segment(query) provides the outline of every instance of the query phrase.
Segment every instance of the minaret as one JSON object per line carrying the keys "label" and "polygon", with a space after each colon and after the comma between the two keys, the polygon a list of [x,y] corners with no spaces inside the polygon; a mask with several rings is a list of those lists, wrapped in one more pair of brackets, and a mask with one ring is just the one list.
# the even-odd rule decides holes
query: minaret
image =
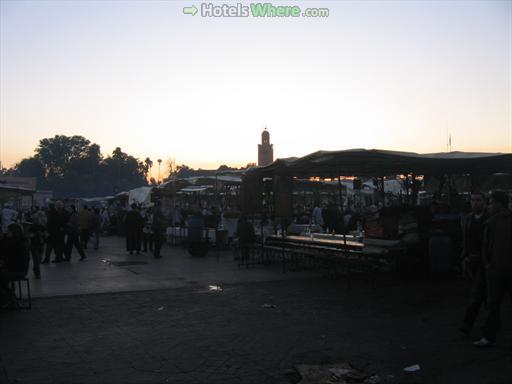
{"label": "minaret", "polygon": [[265,130],[262,132],[261,137],[262,139],[261,144],[258,145],[258,166],[265,166],[271,164],[273,161],[273,144],[270,144],[270,136],[265,126]]}

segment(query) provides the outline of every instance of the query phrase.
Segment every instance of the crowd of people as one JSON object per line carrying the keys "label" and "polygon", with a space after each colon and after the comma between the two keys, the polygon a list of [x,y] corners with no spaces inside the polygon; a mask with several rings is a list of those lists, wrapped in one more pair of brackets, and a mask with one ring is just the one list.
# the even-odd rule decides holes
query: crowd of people
{"label": "crowd of people", "polygon": [[[23,236],[26,241],[28,250],[32,257],[33,272],[36,279],[41,277],[40,265],[51,262],[58,263],[71,260],[73,249],[76,249],[81,261],[87,259],[86,252],[92,239],[92,249],[98,249],[100,237],[103,225],[103,217],[99,208],[91,208],[85,205],[78,210],[73,204],[65,207],[62,201],[57,201],[46,208],[35,207],[29,210],[20,212],[14,209],[8,204],[1,210],[2,235],[7,236],[9,225],[16,225],[21,229]],[[54,258],[50,259],[53,252]]]}
{"label": "crowd of people", "polygon": [[[143,207],[132,204],[129,209],[120,209],[111,213],[107,209],[89,208],[86,204],[78,209],[73,205],[66,206],[59,200],[45,208],[37,208],[21,213],[6,204],[1,211],[0,255],[0,301],[3,306],[12,304],[14,297],[9,288],[9,282],[27,276],[31,255],[34,278],[41,278],[40,265],[51,262],[58,263],[70,261],[75,249],[81,260],[86,260],[90,241],[94,250],[98,249],[101,232],[111,233],[113,224],[112,217],[123,217],[114,225],[122,227],[122,232],[126,238],[126,249],[129,254],[151,251],[155,258],[161,258],[161,248],[165,240],[165,231],[170,224],[179,225],[179,221],[164,212],[158,200],[152,207]],[[507,291],[512,297],[512,212],[509,208],[509,197],[505,192],[495,191],[488,196],[484,193],[476,191],[471,194],[470,204],[471,211],[458,216],[461,220],[461,271],[471,282],[470,302],[466,310],[460,330],[465,334],[470,335],[482,306],[487,305],[487,316],[482,331],[482,337],[474,344],[479,347],[491,346],[495,341],[500,325],[500,309],[503,298]],[[419,237],[410,235],[421,227],[421,219],[418,225],[410,225],[413,221],[408,213],[401,212],[398,219],[393,218],[396,213],[392,208],[378,207],[360,210],[349,208],[342,212],[333,205],[316,204],[314,208],[294,215],[294,223],[314,224],[327,233],[344,233],[365,223],[365,229],[371,230],[371,217],[378,211],[383,229],[379,236],[396,236],[402,234],[404,240]],[[255,242],[254,225],[244,216],[240,216],[237,234],[240,244]],[[215,209],[208,210],[204,208],[192,210],[200,219],[208,227],[213,223],[222,229],[223,215]],[[440,209],[435,203],[428,207],[430,223]],[[272,218],[262,215],[261,225],[273,223]],[[186,207],[175,212],[186,213]]]}
{"label": "crowd of people", "polygon": [[[41,279],[41,264],[69,262],[75,250],[81,261],[86,260],[88,249],[98,250],[102,233],[109,233],[111,228],[110,215],[107,209],[92,208],[85,205],[77,209],[75,205],[66,205],[61,201],[57,201],[45,207],[35,207],[29,210],[21,211],[15,210],[10,203],[6,203],[0,212],[0,303],[1,307],[14,305],[15,297],[9,286],[9,282],[26,276],[31,263],[35,279]],[[152,209],[139,209],[134,203],[130,210],[124,214],[124,232],[126,236],[128,253],[152,251],[155,258],[161,258],[160,250],[164,240],[166,221],[158,204]]]}

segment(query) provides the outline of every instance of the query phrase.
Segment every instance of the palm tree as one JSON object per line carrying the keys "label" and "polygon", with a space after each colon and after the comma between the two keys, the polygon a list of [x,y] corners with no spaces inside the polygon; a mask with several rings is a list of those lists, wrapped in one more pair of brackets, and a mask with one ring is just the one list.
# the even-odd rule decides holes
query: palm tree
{"label": "palm tree", "polygon": [[160,183],[160,169],[162,161],[162,159],[159,159],[157,160],[158,164],[158,183]]}
{"label": "palm tree", "polygon": [[144,161],[146,174],[146,178],[148,178],[148,176],[150,176],[152,165],[153,167],[153,162],[148,156]]}

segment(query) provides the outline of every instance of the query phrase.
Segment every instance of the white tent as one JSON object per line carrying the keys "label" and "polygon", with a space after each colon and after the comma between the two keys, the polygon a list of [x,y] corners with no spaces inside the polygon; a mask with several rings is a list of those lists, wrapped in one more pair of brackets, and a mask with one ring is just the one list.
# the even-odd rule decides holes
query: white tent
{"label": "white tent", "polygon": [[134,203],[136,204],[140,204],[144,206],[148,206],[150,204],[151,200],[151,193],[152,187],[148,187],[144,186],[145,187],[140,187],[129,191],[128,200],[128,204],[130,205]]}

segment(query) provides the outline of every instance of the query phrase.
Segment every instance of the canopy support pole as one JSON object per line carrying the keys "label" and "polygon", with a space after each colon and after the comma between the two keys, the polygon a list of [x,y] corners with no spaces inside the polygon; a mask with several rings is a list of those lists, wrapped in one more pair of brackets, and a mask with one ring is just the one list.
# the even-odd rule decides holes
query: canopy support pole
{"label": "canopy support pole", "polygon": [[343,212],[344,208],[343,197],[342,187],[341,180],[341,176],[338,176],[338,184],[339,200],[339,204],[341,212]]}
{"label": "canopy support pole", "polygon": [[384,185],[385,185],[384,181],[385,177],[383,176],[379,178],[379,188],[381,196],[383,207],[385,204],[385,189]]}

